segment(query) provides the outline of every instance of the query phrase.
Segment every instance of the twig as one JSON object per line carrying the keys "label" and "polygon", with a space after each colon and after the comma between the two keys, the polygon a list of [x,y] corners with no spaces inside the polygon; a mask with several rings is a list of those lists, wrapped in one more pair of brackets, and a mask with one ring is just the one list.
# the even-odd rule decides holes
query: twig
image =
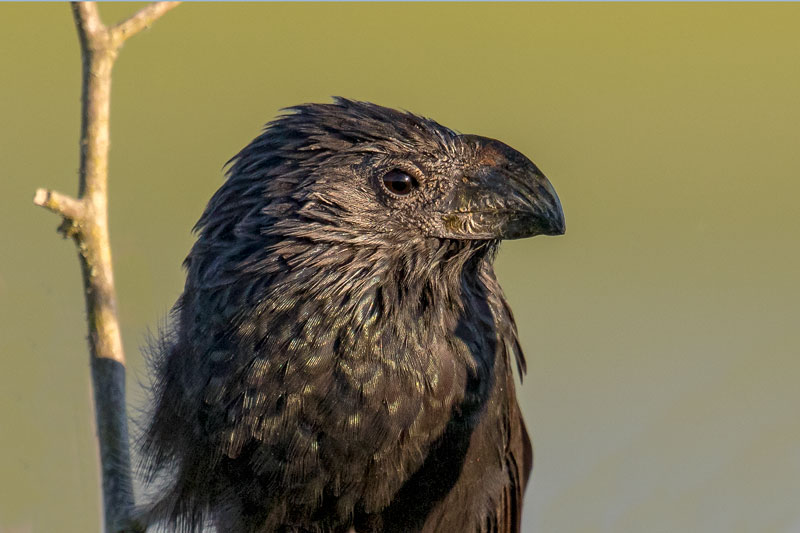
{"label": "twig", "polygon": [[143,531],[142,527],[132,522],[133,496],[125,396],[125,360],[117,315],[117,302],[113,276],[109,238],[107,189],[111,71],[119,48],[125,40],[151,24],[179,2],[167,2],[151,4],[118,25],[108,28],[102,23],[95,2],[72,2],[72,8],[81,46],[83,72],[82,79],[82,111],[80,151],[79,192],[77,199],[51,190],[37,189],[33,202],[60,215],[65,219],[59,230],[76,242],[82,269],[87,315],[99,453],[102,472],[104,523],[106,532]]}
{"label": "twig", "polygon": [[144,8],[131,17],[119,23],[110,29],[114,39],[118,47],[126,40],[140,31],[148,27],[163,14],[177,6],[180,2],[175,1],[173,2],[156,2]]}
{"label": "twig", "polygon": [[77,221],[81,219],[84,211],[82,202],[80,201],[55,191],[39,188],[36,192],[33,200],[34,204],[44,207],[55,213],[60,215],[73,221]]}

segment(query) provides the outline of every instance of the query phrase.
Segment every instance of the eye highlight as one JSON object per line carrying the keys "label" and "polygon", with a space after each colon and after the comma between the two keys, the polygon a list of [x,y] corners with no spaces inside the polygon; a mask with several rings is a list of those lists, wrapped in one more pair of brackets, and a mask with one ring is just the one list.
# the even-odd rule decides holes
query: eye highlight
{"label": "eye highlight", "polygon": [[393,169],[386,173],[382,178],[382,182],[387,191],[395,195],[401,196],[405,196],[409,194],[414,190],[420,186],[417,180],[409,174],[398,169]]}

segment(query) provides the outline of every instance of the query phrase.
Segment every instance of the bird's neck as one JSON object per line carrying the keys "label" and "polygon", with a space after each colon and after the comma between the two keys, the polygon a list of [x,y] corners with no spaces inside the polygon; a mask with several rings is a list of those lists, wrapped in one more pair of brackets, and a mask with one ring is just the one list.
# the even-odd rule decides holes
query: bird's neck
{"label": "bird's neck", "polygon": [[[480,366],[491,366],[491,362],[477,360],[493,350],[494,322],[488,304],[490,293],[496,285],[488,281],[495,279],[491,266],[497,246],[494,242],[437,241],[409,242],[392,249],[365,246],[333,248],[320,252],[317,269],[298,270],[294,275],[307,278],[301,283],[294,284],[297,306],[309,302],[326,302],[324,306],[314,306],[323,323],[341,324],[351,337],[361,336],[363,342],[370,343],[380,337],[380,342],[403,346],[420,354],[432,352],[428,343],[435,339],[451,339],[452,355],[477,372]],[[366,349],[376,357],[385,357],[379,347]],[[415,333],[414,339],[404,338],[411,332]],[[365,350],[357,349],[349,352],[363,354]],[[311,264],[316,261],[307,260],[302,264]]]}
{"label": "bird's neck", "polygon": [[[484,241],[462,241],[435,239],[427,239],[396,244],[392,247],[348,246],[333,247],[319,254],[326,258],[325,264],[317,274],[321,279],[328,278],[337,282],[348,281],[348,294],[340,295],[352,301],[353,295],[364,296],[372,294],[383,299],[384,311],[390,311],[386,306],[403,310],[407,313],[423,313],[427,307],[432,306],[457,310],[463,309],[465,292],[479,285],[482,271],[491,273],[491,266],[497,247],[496,242]],[[321,291],[325,291],[321,284],[315,284]]]}

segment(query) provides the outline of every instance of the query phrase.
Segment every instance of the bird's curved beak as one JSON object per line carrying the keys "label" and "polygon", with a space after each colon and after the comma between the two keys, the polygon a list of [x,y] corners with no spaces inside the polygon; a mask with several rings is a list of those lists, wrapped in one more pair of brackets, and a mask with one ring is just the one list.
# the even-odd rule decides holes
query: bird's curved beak
{"label": "bird's curved beak", "polygon": [[441,217],[445,230],[451,238],[470,239],[515,239],[541,235],[560,235],[565,233],[565,219],[559,198],[550,182],[529,160],[514,150],[497,141],[493,141],[505,151],[513,152],[510,157],[499,151],[488,164],[464,174],[461,183],[454,188],[448,200],[448,207]]}

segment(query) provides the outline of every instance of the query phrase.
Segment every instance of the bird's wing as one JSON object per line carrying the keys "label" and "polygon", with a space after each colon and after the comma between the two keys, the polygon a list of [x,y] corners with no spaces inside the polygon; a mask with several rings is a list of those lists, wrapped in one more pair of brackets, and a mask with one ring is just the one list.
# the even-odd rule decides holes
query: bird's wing
{"label": "bird's wing", "polygon": [[516,397],[514,378],[511,369],[511,360],[515,361],[521,380],[525,372],[525,361],[519,341],[518,334],[512,312],[493,274],[483,278],[490,288],[491,295],[489,300],[498,322],[502,357],[506,370],[499,379],[504,379],[504,385],[501,389],[503,407],[503,469],[507,477],[501,494],[494,507],[490,509],[482,533],[519,533],[521,529],[521,521],[524,493],[533,464],[533,450]]}
{"label": "bird's wing", "polygon": [[510,422],[512,426],[510,436],[504,460],[508,481],[504,488],[501,499],[498,503],[496,511],[497,525],[496,533],[517,533],[521,531],[521,521],[524,492],[532,466],[533,457],[531,444],[523,420],[515,401],[513,418]]}
{"label": "bird's wing", "polygon": [[509,375],[510,386],[506,388],[507,393],[511,396],[508,400],[508,409],[505,414],[503,422],[505,439],[502,459],[505,478],[502,491],[492,507],[488,509],[487,516],[480,528],[480,533],[517,533],[521,532],[523,500],[525,490],[533,464],[533,449],[518,404],[514,396],[513,377]]}

